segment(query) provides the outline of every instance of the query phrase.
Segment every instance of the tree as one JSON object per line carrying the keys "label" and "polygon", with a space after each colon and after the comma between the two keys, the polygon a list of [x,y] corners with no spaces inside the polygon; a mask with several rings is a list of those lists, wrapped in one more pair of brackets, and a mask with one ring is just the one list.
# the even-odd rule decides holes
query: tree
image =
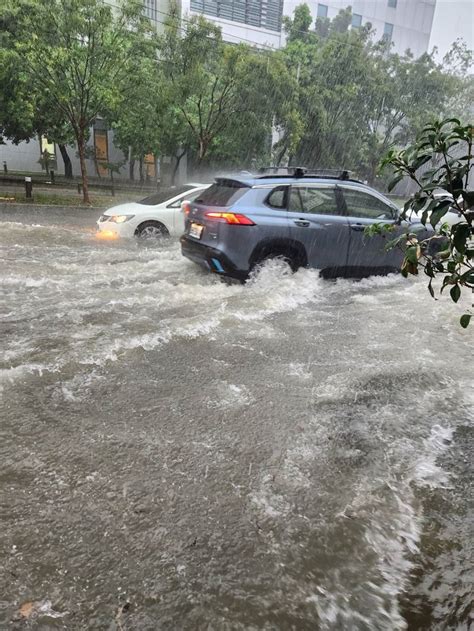
{"label": "tree", "polygon": [[334,24],[330,22],[326,37],[315,34],[311,39],[303,38],[295,39],[287,45],[284,54],[290,72],[298,81],[299,109],[304,131],[293,157],[294,162],[311,167],[341,167],[350,168],[361,163],[364,150],[364,129],[361,124],[371,83],[372,61],[368,44],[369,33],[367,29],[347,29],[350,22],[350,10],[344,10]]}
{"label": "tree", "polygon": [[332,20],[316,21],[315,31],[311,31],[304,19],[309,10],[306,5],[300,5],[295,11],[293,19],[288,18],[285,23],[289,41],[283,52],[288,69],[298,82],[298,109],[303,130],[292,161],[312,167],[348,168],[374,185],[380,160],[391,148],[409,143],[422,128],[427,116],[434,118],[444,116],[450,111],[458,113],[463,103],[471,103],[467,92],[473,89],[472,78],[466,79],[462,76],[471,62],[469,52],[459,42],[447,58],[445,67],[437,63],[433,54],[425,54],[416,59],[408,52],[401,56],[390,52],[390,46],[384,41],[374,43],[371,25],[350,29],[351,13],[349,8],[342,11]]}
{"label": "tree", "polygon": [[27,0],[20,0],[17,4],[21,29],[15,43],[15,49],[24,62],[24,71],[28,84],[37,92],[43,94],[51,114],[59,121],[67,121],[72,130],[77,144],[82,176],[84,203],[90,203],[85,155],[89,129],[95,119],[120,96],[121,84],[129,72],[130,60],[129,54],[136,39],[140,37],[146,28],[146,22],[137,3],[125,1],[116,12],[101,0],[36,0],[32,3]]}
{"label": "tree", "polygon": [[293,19],[287,16],[283,16],[283,26],[287,36],[287,42],[290,43],[294,41],[311,41],[311,36],[313,35],[309,30],[312,23],[312,18],[310,9],[307,4],[304,3],[297,6],[294,11]]}
{"label": "tree", "polygon": [[435,118],[445,114],[459,84],[459,80],[446,73],[441,66],[435,62],[433,55],[425,54],[415,59],[408,53],[402,56],[386,53],[385,45],[381,43],[373,46],[370,55],[371,67],[367,82],[365,105],[363,112],[364,141],[366,150],[363,156],[360,172],[373,185],[376,176],[378,165],[388,150],[395,146],[403,146],[412,140],[422,130],[426,117]]}
{"label": "tree", "polygon": [[269,56],[266,51],[259,51],[243,44],[231,45],[223,42],[220,29],[200,16],[191,18],[182,34],[179,15],[172,15],[168,22],[160,47],[160,57],[169,91],[169,106],[174,112],[177,120],[182,120],[187,128],[187,133],[182,135],[183,144],[188,146],[198,165],[215,157],[222,164],[223,159],[232,163],[255,160],[271,151],[271,135],[273,122],[284,130],[293,116],[295,84],[281,59],[276,55]]}
{"label": "tree", "polygon": [[[457,119],[452,118],[426,125],[414,144],[401,151],[390,151],[382,165],[389,165],[394,168],[395,178],[390,185],[390,189],[403,178],[408,177],[417,184],[418,190],[406,203],[402,215],[403,219],[413,211],[421,214],[422,224],[430,223],[437,231],[435,235],[419,243],[413,234],[404,235],[391,243],[389,247],[394,247],[406,240],[406,253],[402,268],[402,275],[417,274],[420,266],[429,278],[428,288],[431,295],[435,297],[433,282],[437,277],[442,276],[440,294],[448,287],[452,300],[457,304],[464,289],[474,290],[474,191],[469,190],[469,179],[472,174],[474,129],[472,124],[464,125]],[[442,223],[443,217],[451,206],[460,214],[460,222],[450,228]],[[461,325],[467,328],[473,313],[466,313],[461,316]],[[442,250],[430,246],[434,239],[441,243]],[[420,167],[426,164],[435,165],[421,174]],[[435,191],[445,191],[446,196],[435,196]]]}
{"label": "tree", "polygon": [[172,15],[166,27],[166,31],[161,43],[161,59],[165,68],[165,74],[170,84],[170,97],[188,128],[196,148],[196,153],[199,164],[204,160],[213,141],[230,123],[230,117],[235,113],[237,92],[236,67],[245,47],[241,46],[231,47],[225,45],[222,40],[220,29],[200,16],[192,17],[188,24],[185,32],[181,35],[181,22],[178,15]]}
{"label": "tree", "polygon": [[22,71],[22,59],[15,47],[20,35],[19,6],[14,3],[5,3],[0,6],[0,139],[1,144],[5,137],[11,139],[17,143],[24,140],[28,140],[35,135],[34,116],[35,109],[31,100],[25,97],[29,94],[27,77]]}
{"label": "tree", "polygon": [[154,54],[154,50],[147,41],[147,49],[137,50],[131,55],[130,68],[130,73],[123,81],[120,97],[114,101],[112,108],[108,108],[104,115],[114,132],[114,144],[121,149],[124,155],[128,155],[130,171],[130,179],[134,179],[134,164],[137,159],[142,166],[144,158],[147,154],[156,154],[162,149],[161,136],[163,119],[165,106],[164,101],[162,79],[158,62]]}

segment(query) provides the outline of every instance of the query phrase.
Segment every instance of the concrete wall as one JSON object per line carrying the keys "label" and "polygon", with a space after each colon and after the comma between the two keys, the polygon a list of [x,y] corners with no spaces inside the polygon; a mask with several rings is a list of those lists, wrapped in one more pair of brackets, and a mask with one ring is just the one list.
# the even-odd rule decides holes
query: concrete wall
{"label": "concrete wall", "polygon": [[[6,161],[9,171],[23,171],[35,173],[42,173],[42,165],[38,162],[41,154],[39,139],[33,139],[28,142],[22,142],[16,145],[8,141],[4,145],[0,145],[0,169],[3,169],[3,162]],[[108,150],[109,154],[108,161],[114,163],[124,162],[125,157],[121,150],[114,146],[113,141],[113,131],[108,131]],[[72,165],[74,177],[80,175],[80,166],[79,159],[77,155],[77,149],[75,145],[69,145],[67,148]],[[56,145],[56,166],[55,171],[60,174],[64,174],[64,165],[61,154]],[[94,160],[87,158],[86,163],[88,174],[92,177],[97,177],[97,173]],[[116,177],[123,179],[127,179],[129,175],[128,161],[125,162]],[[93,132],[91,131],[88,147],[93,147]],[[136,177],[138,177],[138,166],[136,166]]]}

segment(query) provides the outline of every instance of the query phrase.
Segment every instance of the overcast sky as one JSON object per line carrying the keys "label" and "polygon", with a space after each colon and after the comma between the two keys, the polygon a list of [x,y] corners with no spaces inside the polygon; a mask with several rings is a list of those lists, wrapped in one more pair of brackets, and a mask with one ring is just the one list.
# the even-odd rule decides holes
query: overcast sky
{"label": "overcast sky", "polygon": [[432,29],[429,49],[431,50],[435,45],[439,48],[439,52],[441,57],[448,51],[452,43],[459,37],[463,38],[470,48],[474,49],[474,0],[437,0]]}

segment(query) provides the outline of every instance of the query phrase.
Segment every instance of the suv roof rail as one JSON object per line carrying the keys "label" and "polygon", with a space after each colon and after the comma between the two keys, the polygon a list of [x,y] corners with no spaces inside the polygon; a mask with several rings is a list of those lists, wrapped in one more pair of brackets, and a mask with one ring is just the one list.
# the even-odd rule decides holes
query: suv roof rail
{"label": "suv roof rail", "polygon": [[270,166],[259,169],[259,179],[283,177],[289,177],[302,178],[306,177],[319,178],[331,178],[356,182],[360,181],[352,178],[350,170],[340,169],[314,169],[310,170],[305,167],[291,166],[281,167],[283,166]]}

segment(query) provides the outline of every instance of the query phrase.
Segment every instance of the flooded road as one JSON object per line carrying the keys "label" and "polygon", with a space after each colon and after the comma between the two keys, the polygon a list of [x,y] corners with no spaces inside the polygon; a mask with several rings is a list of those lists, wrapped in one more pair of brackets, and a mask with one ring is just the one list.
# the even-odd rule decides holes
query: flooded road
{"label": "flooded road", "polygon": [[0,629],[208,630],[469,629],[472,606],[474,522],[471,497],[474,402],[472,332],[458,326],[460,308],[445,300],[433,302],[423,280],[407,281],[398,276],[327,283],[311,269],[283,278],[270,268],[246,286],[226,285],[183,258],[175,240],[159,248],[119,242],[98,242],[84,220],[56,218],[46,221],[35,217],[5,217],[0,226],[1,264],[1,420]]}

